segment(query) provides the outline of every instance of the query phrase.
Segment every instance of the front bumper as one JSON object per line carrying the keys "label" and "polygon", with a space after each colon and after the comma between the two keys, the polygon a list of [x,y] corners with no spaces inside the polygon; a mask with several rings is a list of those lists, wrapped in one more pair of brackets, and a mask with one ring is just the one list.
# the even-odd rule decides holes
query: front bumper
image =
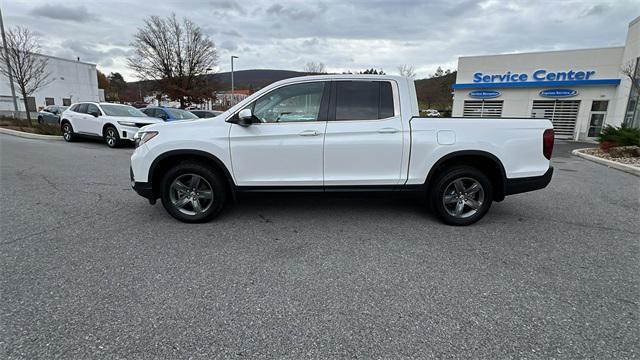
{"label": "front bumper", "polygon": [[505,179],[505,195],[510,195],[532,191],[542,189],[546,187],[550,183],[553,173],[554,167],[550,166],[546,173],[541,176],[510,179]]}
{"label": "front bumper", "polygon": [[141,196],[150,200],[155,200],[156,198],[154,194],[153,189],[151,183],[145,182],[136,182],[134,179],[133,171],[130,166],[130,173],[131,185],[134,190]]}

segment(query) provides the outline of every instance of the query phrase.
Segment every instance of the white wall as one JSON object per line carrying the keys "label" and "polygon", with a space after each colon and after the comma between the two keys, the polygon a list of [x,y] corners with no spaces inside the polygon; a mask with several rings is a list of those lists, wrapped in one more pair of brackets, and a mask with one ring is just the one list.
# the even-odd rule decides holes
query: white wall
{"label": "white wall", "polygon": [[[624,50],[620,67],[640,57],[640,16],[630,23]],[[631,82],[629,78],[620,73],[621,83],[617,90],[615,107],[611,109],[612,120],[611,124],[616,125],[620,125],[624,118],[630,92]]]}
{"label": "white wall", "polygon": [[[35,97],[37,109],[45,106],[45,97],[53,97],[56,105],[63,105],[62,98],[71,98],[71,102],[86,101],[99,101],[99,94],[98,90],[96,65],[82,62],[41,55],[48,59],[47,70],[50,74],[51,83],[37,91],[34,95],[30,95]],[[13,111],[13,103],[11,99],[11,92],[8,78],[0,75],[0,111]],[[20,111],[24,111],[24,107],[21,95],[19,90],[16,86],[16,94]]]}

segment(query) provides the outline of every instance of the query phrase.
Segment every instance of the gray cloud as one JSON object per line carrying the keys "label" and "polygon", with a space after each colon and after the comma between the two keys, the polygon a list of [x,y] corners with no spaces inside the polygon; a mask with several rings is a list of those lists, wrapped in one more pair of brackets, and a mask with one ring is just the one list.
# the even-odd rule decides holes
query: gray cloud
{"label": "gray cloud", "polygon": [[[307,61],[324,62],[330,71],[359,70],[372,67],[382,68],[391,73],[401,64],[415,65],[419,77],[433,73],[438,66],[454,68],[459,56],[621,45],[624,41],[628,22],[637,16],[638,0],[572,0],[556,1],[450,0],[305,0],[259,0],[245,1],[223,0],[174,0],[150,4],[135,0],[115,0],[107,2],[93,2],[90,7],[79,0],[49,5],[47,0],[3,2],[2,9],[6,26],[25,25],[42,35],[43,52],[97,63],[104,72],[119,71],[132,80],[135,76],[126,66],[126,58],[132,37],[146,16],[175,14],[180,18],[187,17],[203,28],[205,32],[219,46],[220,60],[234,54],[241,57],[236,63],[237,69],[268,68],[302,70]],[[219,60],[220,71],[230,70],[228,61]],[[95,14],[99,14],[100,26],[86,20],[99,19]]]}
{"label": "gray cloud", "polygon": [[62,5],[44,4],[33,8],[29,13],[37,17],[44,17],[59,20],[65,20],[83,23],[95,19],[94,15],[88,11],[86,7],[82,6],[75,6],[69,7]]}

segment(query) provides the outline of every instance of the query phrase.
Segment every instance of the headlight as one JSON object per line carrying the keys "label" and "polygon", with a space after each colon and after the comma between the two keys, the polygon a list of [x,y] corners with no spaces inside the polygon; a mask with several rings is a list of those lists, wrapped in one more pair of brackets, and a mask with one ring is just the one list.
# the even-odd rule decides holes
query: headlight
{"label": "headlight", "polygon": [[135,146],[138,147],[144,144],[158,135],[158,131],[139,131],[134,135]]}
{"label": "headlight", "polygon": [[135,127],[136,125],[136,123],[135,122],[125,121],[118,121],[119,124],[125,126],[130,126]]}

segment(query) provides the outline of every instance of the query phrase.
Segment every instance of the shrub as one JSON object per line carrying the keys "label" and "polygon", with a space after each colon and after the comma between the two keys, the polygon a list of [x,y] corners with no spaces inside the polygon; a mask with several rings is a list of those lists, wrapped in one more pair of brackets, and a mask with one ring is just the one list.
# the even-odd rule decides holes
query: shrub
{"label": "shrub", "polygon": [[602,150],[607,151],[610,147],[623,146],[634,146],[632,145],[640,146],[640,129],[630,127],[623,124],[622,126],[618,127],[607,125],[598,136],[598,141]]}

